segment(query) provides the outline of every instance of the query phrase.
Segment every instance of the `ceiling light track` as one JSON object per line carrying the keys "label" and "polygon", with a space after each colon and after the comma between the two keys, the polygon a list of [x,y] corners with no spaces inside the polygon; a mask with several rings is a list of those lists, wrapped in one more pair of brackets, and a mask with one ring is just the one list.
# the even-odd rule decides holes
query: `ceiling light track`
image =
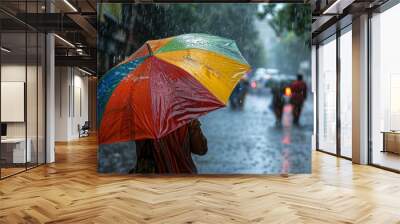
{"label": "ceiling light track", "polygon": [[11,50],[4,47],[1,47],[1,49],[0,47],[1,51],[3,51],[7,53],[10,53],[11,51]]}
{"label": "ceiling light track", "polygon": [[78,69],[79,70],[84,73],[90,76],[94,75],[93,74],[79,67],[77,67]]}
{"label": "ceiling light track", "polygon": [[76,48],[76,46],[62,37],[56,34],[53,35],[58,38],[60,40],[69,46],[73,48]]}
{"label": "ceiling light track", "polygon": [[69,8],[71,8],[74,12],[78,12],[78,10],[67,0],[63,0],[65,4],[69,6]]}

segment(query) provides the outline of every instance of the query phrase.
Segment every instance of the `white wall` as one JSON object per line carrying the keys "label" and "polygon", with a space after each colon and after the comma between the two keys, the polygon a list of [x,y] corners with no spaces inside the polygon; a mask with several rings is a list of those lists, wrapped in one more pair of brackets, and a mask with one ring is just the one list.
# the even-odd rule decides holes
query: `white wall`
{"label": "white wall", "polygon": [[[16,81],[25,82],[25,73],[26,75],[25,68],[25,64],[23,65],[15,64],[1,65],[1,80],[4,81]],[[25,137],[25,122],[10,122],[12,123],[7,123],[7,137]],[[8,108],[1,108],[2,110],[6,110]]]}
{"label": "white wall", "polygon": [[88,78],[81,72],[77,69],[72,67],[56,67],[56,80],[55,84],[56,88],[55,95],[55,141],[67,141],[79,138],[78,128],[78,124],[82,126],[88,119]]}
{"label": "white wall", "polygon": [[[9,65],[2,65],[1,68],[1,81],[12,81],[25,82],[25,73],[26,75],[25,68],[26,70],[25,65],[11,64],[7,64]],[[15,123],[8,123],[7,126],[8,137],[24,137],[25,135],[25,126],[24,122],[19,122]],[[6,110],[6,108],[1,108],[2,110]]]}
{"label": "white wall", "polygon": [[69,126],[68,122],[69,112],[69,95],[68,97],[70,83],[69,68],[65,67],[56,67],[55,70],[55,141],[68,141]]}
{"label": "white wall", "polygon": [[[71,125],[72,125],[71,134],[73,136],[76,138],[79,135],[77,126],[79,125],[77,124],[83,125],[85,121],[88,121],[88,77],[81,76],[84,74],[79,71],[80,70],[75,70],[74,81],[73,86],[74,84],[74,93],[73,91],[74,97],[73,95],[74,100],[73,117]],[[77,76],[77,71],[79,72]]]}
{"label": "white wall", "polygon": [[[44,79],[43,81],[44,75],[41,66],[32,65],[24,66],[26,64],[10,63],[1,65],[1,81],[16,82],[24,82],[26,85],[26,104],[22,108],[22,113],[26,113],[27,117],[26,121],[18,122],[7,122],[7,137],[12,138],[25,138],[25,134],[29,140],[29,141],[32,152],[32,161],[36,163],[36,158],[39,158],[39,163],[44,163],[44,133],[45,135],[44,127],[45,123],[44,118]],[[6,110],[10,110],[10,108],[1,108],[2,111]],[[37,151],[38,149],[39,156],[37,157]],[[1,97],[7,97],[6,95]],[[7,111],[12,113],[12,111]]]}
{"label": "white wall", "polygon": [[[28,81],[29,87],[36,86],[36,81],[31,78],[32,73],[36,77],[36,66],[29,66],[25,67],[25,65],[17,64],[5,64],[1,66],[1,81],[6,81],[4,82],[11,81],[26,82],[25,78],[26,74],[26,68],[28,73]],[[36,131],[36,121],[37,117],[36,113],[32,113],[32,111],[36,111],[37,104],[36,93],[36,88],[27,88],[27,107],[29,107],[27,115],[27,119],[29,123],[27,128],[33,127]],[[25,137],[25,122],[7,122],[7,133],[8,137]],[[3,110],[7,110],[7,108],[0,108]],[[29,136],[29,129],[28,131],[28,138]],[[35,124],[31,124],[32,121]]]}

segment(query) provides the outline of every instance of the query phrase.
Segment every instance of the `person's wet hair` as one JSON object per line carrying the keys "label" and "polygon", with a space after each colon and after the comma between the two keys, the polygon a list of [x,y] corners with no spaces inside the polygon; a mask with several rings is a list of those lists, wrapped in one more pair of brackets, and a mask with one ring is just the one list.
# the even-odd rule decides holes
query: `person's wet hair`
{"label": "person's wet hair", "polygon": [[298,81],[303,80],[303,75],[301,74],[297,74],[297,80],[300,80]]}

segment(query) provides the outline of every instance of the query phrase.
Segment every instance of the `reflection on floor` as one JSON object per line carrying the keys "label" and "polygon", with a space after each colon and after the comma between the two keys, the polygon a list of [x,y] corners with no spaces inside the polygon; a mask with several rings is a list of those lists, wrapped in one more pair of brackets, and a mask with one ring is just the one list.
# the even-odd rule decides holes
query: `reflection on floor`
{"label": "reflection on floor", "polygon": [[17,168],[1,168],[1,177],[3,178],[17,173],[25,170],[25,166],[24,168],[19,168],[19,167]]}
{"label": "reflection on floor", "polygon": [[312,174],[304,175],[289,175],[289,177],[256,175],[212,175],[177,177],[170,176],[158,177],[153,176],[109,175],[97,173],[97,149],[95,136],[68,143],[70,144],[56,144],[56,163],[45,165],[0,181],[0,223],[284,223],[399,223],[400,217],[400,191],[400,175],[374,167],[352,164],[350,161],[314,151],[312,153]]}
{"label": "reflection on floor", "polygon": [[383,152],[376,150],[378,151],[374,151],[373,158],[373,162],[374,164],[386,167],[400,171],[400,155],[398,154],[393,153],[389,152]]}
{"label": "reflection on floor", "polygon": [[0,169],[0,177],[3,178],[16,174],[36,166],[36,163],[29,163],[27,164],[19,164],[18,165],[12,164],[6,164],[8,165],[2,164],[2,166]]}

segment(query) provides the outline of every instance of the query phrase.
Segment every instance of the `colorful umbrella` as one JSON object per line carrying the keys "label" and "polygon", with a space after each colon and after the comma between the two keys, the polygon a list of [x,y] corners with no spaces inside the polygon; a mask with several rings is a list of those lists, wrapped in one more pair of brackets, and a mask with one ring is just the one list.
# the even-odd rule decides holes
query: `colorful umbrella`
{"label": "colorful umbrella", "polygon": [[98,83],[98,111],[99,143],[104,144],[144,139],[158,139],[204,114],[211,111],[225,106],[233,89],[242,76],[251,69],[245,59],[244,59],[234,41],[220,37],[203,34],[186,34],[164,39],[148,41],[129,58],[106,73]]}

